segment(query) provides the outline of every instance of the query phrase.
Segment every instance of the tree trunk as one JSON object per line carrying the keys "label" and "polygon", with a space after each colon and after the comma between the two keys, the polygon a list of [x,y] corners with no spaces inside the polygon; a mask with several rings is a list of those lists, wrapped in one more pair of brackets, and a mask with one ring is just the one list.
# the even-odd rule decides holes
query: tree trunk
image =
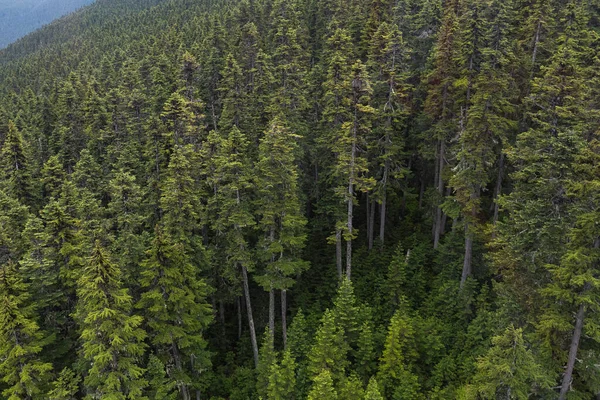
{"label": "tree trunk", "polygon": [[[444,140],[440,140],[437,167],[438,165],[438,170],[436,174],[438,179],[437,184],[437,188],[440,199],[440,203],[443,199],[444,191],[443,172],[445,152],[445,144]],[[441,204],[437,204],[435,212],[434,242],[434,249],[437,249],[443,229],[442,226],[443,221],[442,214]]]}
{"label": "tree trunk", "polygon": [[[467,278],[472,275],[472,266],[473,244],[474,233],[472,228],[477,218],[478,211],[478,207],[472,204],[472,208],[470,212],[471,221],[465,223],[465,250],[462,274],[461,278],[460,287],[462,289],[465,283]],[[473,204],[478,204],[476,203],[480,196],[480,188],[478,187],[472,192],[470,197]]]}
{"label": "tree trunk", "polygon": [[564,400],[567,398],[567,394],[570,390],[571,381],[579,345],[579,343],[582,331],[585,311],[585,305],[581,304],[577,313],[575,326],[569,351],[568,360],[561,387],[559,398],[559,400]]}
{"label": "tree trunk", "polygon": [[269,333],[271,342],[273,343],[274,338],[275,320],[275,295],[274,290],[271,286],[269,293]]}
{"label": "tree trunk", "polygon": [[249,287],[248,275],[246,267],[243,265],[241,265],[243,279],[244,293],[248,318],[249,327],[250,331],[252,347],[253,351],[255,366],[256,368],[258,365],[258,347],[257,342],[254,322],[251,304],[250,294]]}
{"label": "tree trunk", "polygon": [[384,243],[385,229],[387,198],[387,184],[389,177],[389,171],[390,167],[388,158],[386,158],[384,166],[384,171],[383,175],[381,200],[380,219],[380,227],[379,238],[382,245]]}
{"label": "tree trunk", "polygon": [[353,223],[353,187],[352,183],[349,183],[349,196],[348,200],[347,221],[348,237],[346,240],[346,276],[350,281],[351,275],[352,251],[352,245]]}
{"label": "tree trunk", "polygon": [[463,266],[461,279],[460,284],[460,288],[462,289],[465,283],[467,278],[471,275],[472,271],[472,254],[473,236],[469,230],[469,226],[468,222],[465,226],[465,250]]}
{"label": "tree trunk", "polygon": [[281,307],[282,329],[282,333],[283,345],[284,351],[287,347],[287,291],[288,290],[284,289],[281,292]]}
{"label": "tree trunk", "polygon": [[336,227],[336,265],[338,274],[338,278],[341,280],[343,271],[342,268],[342,233],[340,229]]}

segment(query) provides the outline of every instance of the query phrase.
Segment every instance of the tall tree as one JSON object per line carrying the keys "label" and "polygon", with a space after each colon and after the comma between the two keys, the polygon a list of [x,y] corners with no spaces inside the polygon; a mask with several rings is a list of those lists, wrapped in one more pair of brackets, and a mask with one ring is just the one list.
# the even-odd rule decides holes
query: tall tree
{"label": "tall tree", "polygon": [[296,277],[309,266],[300,257],[306,238],[304,231],[306,220],[302,212],[298,185],[299,175],[297,160],[299,136],[292,133],[281,120],[275,118],[260,143],[255,181],[257,189],[256,214],[259,219],[258,227],[262,232],[262,238],[259,247],[259,257],[265,265],[264,274],[255,278],[269,293],[269,327],[272,335],[275,327],[275,307],[274,290],[281,290],[281,312],[284,347],[287,339],[287,291],[292,285]]}
{"label": "tall tree", "polygon": [[14,262],[3,262],[0,267],[0,377],[7,387],[1,392],[7,399],[14,400],[20,399],[31,400],[44,398],[45,390],[52,371],[52,365],[41,360],[39,356],[44,346],[50,343],[48,339],[39,328],[35,320],[36,316],[35,306],[28,292],[28,286],[22,279]]}
{"label": "tall tree", "polygon": [[81,330],[82,356],[89,366],[84,379],[86,398],[92,399],[109,398],[119,399],[140,398],[144,387],[147,383],[143,378],[144,371],[140,364],[145,351],[144,340],[147,334],[141,328],[142,318],[132,314],[133,300],[121,282],[121,273],[119,267],[112,262],[109,255],[98,240],[77,283],[77,292],[78,300],[75,314]]}

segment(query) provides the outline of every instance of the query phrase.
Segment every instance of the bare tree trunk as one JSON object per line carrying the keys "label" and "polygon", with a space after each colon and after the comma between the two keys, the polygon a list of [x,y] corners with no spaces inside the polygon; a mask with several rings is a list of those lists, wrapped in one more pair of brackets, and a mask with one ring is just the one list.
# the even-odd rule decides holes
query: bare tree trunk
{"label": "bare tree trunk", "polygon": [[390,167],[388,158],[385,159],[384,169],[382,185],[382,196],[381,200],[380,221],[380,227],[379,238],[382,244],[384,243],[385,229],[387,198],[387,185],[389,177],[389,171]]}
{"label": "bare tree trunk", "polygon": [[471,275],[472,271],[472,255],[473,237],[469,229],[469,225],[468,222],[465,226],[465,250],[463,266],[461,279],[460,284],[460,288],[462,289],[465,283],[467,278]]}
{"label": "bare tree trunk", "polygon": [[269,293],[269,333],[271,341],[272,343],[274,339],[275,319],[275,295],[274,290],[271,286]]}
{"label": "bare tree trunk", "polygon": [[[472,273],[473,238],[474,239],[473,225],[476,220],[478,212],[478,207],[472,206],[471,212],[471,221],[465,223],[465,250],[462,274],[461,278],[460,287],[462,289],[467,279]],[[474,204],[478,204],[476,202],[480,196],[480,189],[478,186],[471,194],[471,200]]]}
{"label": "bare tree trunk", "polygon": [[281,307],[282,329],[282,333],[283,345],[284,351],[287,347],[287,291],[288,290],[284,289],[281,292]]}
{"label": "bare tree trunk", "polygon": [[251,338],[252,347],[253,351],[255,366],[256,368],[258,365],[258,347],[257,342],[254,322],[251,304],[250,294],[249,287],[248,275],[246,267],[243,265],[241,266],[243,279],[244,293],[246,303],[246,307],[248,316],[248,320]]}
{"label": "bare tree trunk", "polygon": [[342,233],[340,229],[336,227],[336,264],[338,275],[338,277],[341,281],[342,275]]}
{"label": "bare tree trunk", "polygon": [[369,192],[367,192],[366,195],[366,211],[367,233],[367,243],[369,243],[369,247],[368,248],[370,251],[372,248],[372,244],[371,246],[372,241],[373,229],[371,219],[370,217],[371,213],[371,209],[375,206],[372,201]]}
{"label": "bare tree trunk", "polygon": [[[438,170],[436,174],[438,179],[437,184],[437,189],[440,197],[440,201],[442,200],[444,192],[443,171],[444,164],[445,150],[445,144],[444,140],[440,140],[439,150],[438,155],[438,163],[437,161]],[[435,216],[434,241],[434,247],[436,250],[439,245],[440,238],[442,233],[442,224],[443,222],[441,204],[436,205]]]}
{"label": "bare tree trunk", "polygon": [[577,313],[575,326],[569,351],[567,366],[563,378],[559,398],[559,400],[564,400],[567,398],[567,394],[570,390],[572,379],[572,375],[575,363],[582,331],[585,312],[585,308],[584,304],[581,304]]}

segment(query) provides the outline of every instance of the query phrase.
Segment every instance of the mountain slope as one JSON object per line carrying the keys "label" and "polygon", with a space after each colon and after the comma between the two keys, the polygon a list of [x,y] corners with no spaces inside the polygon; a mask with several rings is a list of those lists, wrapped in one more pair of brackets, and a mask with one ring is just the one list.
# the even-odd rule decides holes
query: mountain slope
{"label": "mountain slope", "polygon": [[0,49],[6,46],[19,38],[52,21],[55,19],[67,14],[93,2],[95,0],[45,0],[11,1],[4,0],[0,2]]}

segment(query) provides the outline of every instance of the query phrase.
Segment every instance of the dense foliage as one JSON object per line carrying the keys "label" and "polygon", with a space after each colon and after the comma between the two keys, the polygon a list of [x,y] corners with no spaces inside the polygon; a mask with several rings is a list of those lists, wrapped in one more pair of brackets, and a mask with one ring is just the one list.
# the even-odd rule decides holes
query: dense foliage
{"label": "dense foliage", "polygon": [[51,25],[0,52],[0,399],[316,399],[600,399],[600,3],[592,0],[101,0],[78,14]]}

